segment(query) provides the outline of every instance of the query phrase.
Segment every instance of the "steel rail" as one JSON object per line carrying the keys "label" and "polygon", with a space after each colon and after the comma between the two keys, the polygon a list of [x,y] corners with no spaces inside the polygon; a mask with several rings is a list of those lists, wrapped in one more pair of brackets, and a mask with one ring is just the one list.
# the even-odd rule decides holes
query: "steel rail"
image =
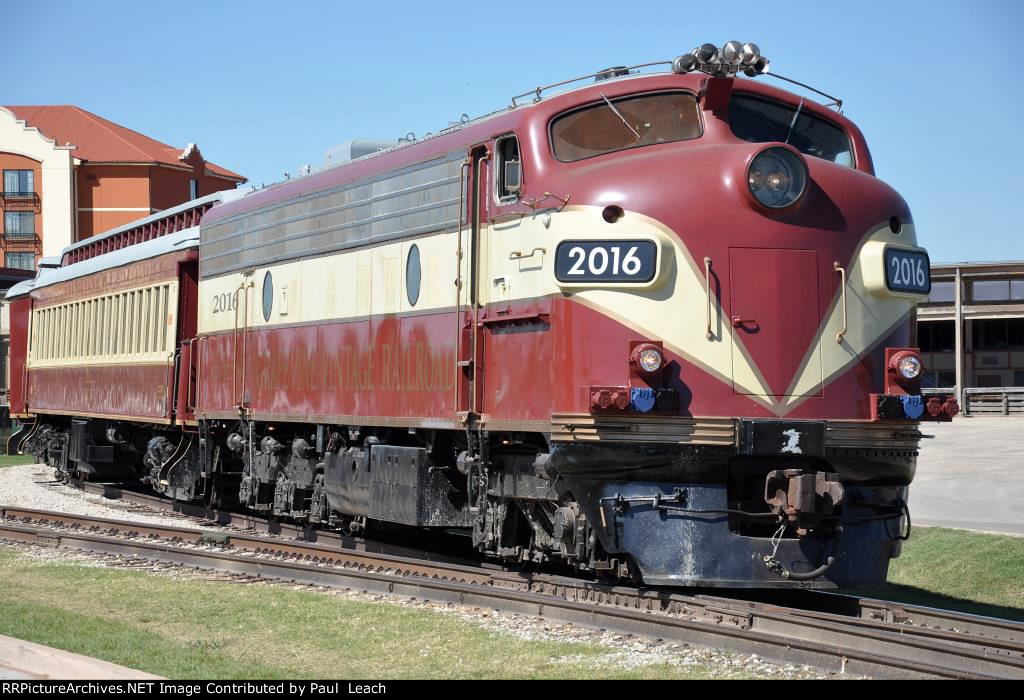
{"label": "steel rail", "polygon": [[915,628],[929,628],[941,631],[955,631],[962,635],[972,635],[983,641],[988,639],[1005,640],[1024,643],[1024,622],[906,603],[859,596],[823,590],[783,591],[774,590],[765,597],[769,600],[749,600],[745,602],[738,597],[700,596],[710,601],[724,600],[737,605],[753,605],[774,604],[809,614],[824,613],[859,618],[867,621],[892,623]]}
{"label": "steel rail", "polygon": [[[135,556],[216,570],[321,585],[351,587],[417,598],[481,605],[629,633],[644,634],[743,653],[755,653],[767,659],[812,665],[826,670],[884,677],[978,678],[1024,678],[1024,643],[939,632],[930,628],[809,611],[801,611],[750,601],[672,594],[677,614],[658,614],[666,605],[666,592],[601,585],[576,579],[490,571],[480,568],[331,549],[319,544],[286,542],[279,539],[206,531],[4,507],[0,538],[112,554]],[[205,549],[188,548],[181,543],[209,544]],[[117,532],[137,539],[119,539],[112,534]]]}
{"label": "steel rail", "polygon": [[308,542],[317,542],[348,550],[384,552],[399,556],[430,560],[463,561],[448,555],[442,555],[433,551],[353,536],[347,536],[338,532],[288,521],[263,518],[250,514],[212,508],[196,503],[178,501],[152,493],[136,491],[111,484],[84,481],[72,478],[65,481],[67,485],[90,494],[166,513],[171,513],[203,521],[213,525],[244,530]]}
{"label": "steel rail", "polygon": [[[596,583],[582,579],[531,573],[526,578],[531,589],[564,595],[567,589],[585,590],[587,595],[599,599],[603,597],[617,601],[647,598],[644,609],[674,614],[688,608],[692,610],[704,606],[712,610],[711,617],[731,616],[737,620],[743,614],[734,610],[740,606],[765,608],[771,604],[799,614],[822,613],[901,625],[904,634],[932,634],[921,629],[928,628],[978,637],[972,644],[981,645],[988,639],[1024,642],[1024,623],[924,606],[818,590],[781,591],[759,594],[752,591],[737,591],[732,595],[686,595],[675,589],[641,589]],[[72,480],[71,485],[87,492],[156,509],[208,520],[212,522],[312,542],[318,542],[346,550],[385,553],[410,559],[440,560],[467,565],[479,565],[474,562],[429,551],[354,537],[293,523],[273,521],[250,515],[210,509],[195,504],[183,503],[152,494],[127,490],[108,485]],[[497,585],[523,586],[523,582],[510,572]],[[490,564],[494,570],[502,567]]]}
{"label": "steel rail", "polygon": [[367,550],[365,542],[346,537],[333,546],[319,543],[293,541],[281,538],[215,530],[208,530],[79,515],[27,508],[0,506],[0,518],[30,526],[48,525],[56,528],[84,530],[99,535],[158,538],[172,542],[196,545],[213,545],[263,556],[292,558],[325,565],[345,565],[415,574],[485,584],[491,583],[491,573],[480,566],[466,565],[452,558],[428,559],[425,553],[410,551],[422,556],[408,556],[391,552]]}

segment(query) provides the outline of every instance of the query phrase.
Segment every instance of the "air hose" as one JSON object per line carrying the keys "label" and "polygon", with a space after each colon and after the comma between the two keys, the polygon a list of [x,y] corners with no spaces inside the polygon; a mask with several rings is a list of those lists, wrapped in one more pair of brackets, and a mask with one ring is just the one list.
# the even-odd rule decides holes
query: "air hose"
{"label": "air hose", "polygon": [[787,569],[772,556],[766,560],[766,565],[770,568],[777,571],[781,577],[789,580],[800,581],[808,581],[819,577],[828,571],[834,564],[838,558],[842,544],[843,534],[843,529],[842,525],[837,525],[835,529],[835,535],[833,541],[832,551],[824,563],[814,570],[807,572],[794,572]]}

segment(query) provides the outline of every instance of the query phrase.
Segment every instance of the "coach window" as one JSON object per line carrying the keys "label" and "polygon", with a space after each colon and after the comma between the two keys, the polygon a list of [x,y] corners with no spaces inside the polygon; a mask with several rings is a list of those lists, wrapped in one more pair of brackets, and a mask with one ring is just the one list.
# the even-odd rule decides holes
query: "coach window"
{"label": "coach window", "polygon": [[109,334],[107,329],[107,325],[109,320],[109,310],[107,302],[108,297],[103,297],[99,299],[99,313],[100,321],[98,329],[98,354],[104,357],[107,353],[107,345]]}
{"label": "coach window", "polygon": [[496,194],[499,204],[505,204],[513,202],[519,197],[522,187],[522,167],[518,142],[516,136],[510,135],[498,139],[496,143],[495,178]]}
{"label": "coach window", "polygon": [[127,310],[126,317],[127,327],[126,334],[128,337],[128,341],[126,349],[126,354],[131,355],[137,352],[138,331],[137,333],[138,318],[137,309],[138,311],[137,294],[135,291],[127,292]]}
{"label": "coach window", "polygon": [[167,341],[167,327],[168,307],[169,285],[163,285],[160,289],[160,301],[159,312],[156,323],[156,327],[158,338],[158,349],[162,351],[169,351],[169,345]]}
{"label": "coach window", "polygon": [[118,354],[121,355],[127,354],[128,348],[129,329],[128,324],[129,319],[128,314],[128,293],[123,293],[119,295],[119,320],[120,324],[118,338]]}
{"label": "coach window", "polygon": [[100,325],[101,321],[100,312],[100,301],[98,298],[91,301],[91,321],[90,328],[91,350],[90,354],[95,357],[100,354],[99,340],[100,338]]}
{"label": "coach window", "polygon": [[62,324],[64,333],[62,345],[62,358],[66,359],[71,356],[71,343],[73,339],[73,334],[71,325],[73,305],[67,303],[64,307]]}
{"label": "coach window", "polygon": [[142,308],[140,313],[141,317],[140,319],[142,336],[140,352],[147,353],[154,351],[153,342],[152,324],[153,310],[153,289],[146,289],[142,297]]}
{"label": "coach window", "polygon": [[72,342],[69,355],[73,358],[77,358],[80,354],[81,340],[81,302],[76,302],[72,305],[71,326]]}

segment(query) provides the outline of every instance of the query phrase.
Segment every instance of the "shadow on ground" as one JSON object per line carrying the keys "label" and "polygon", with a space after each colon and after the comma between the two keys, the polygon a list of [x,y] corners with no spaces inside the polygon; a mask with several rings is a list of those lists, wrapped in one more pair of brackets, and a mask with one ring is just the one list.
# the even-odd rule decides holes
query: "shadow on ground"
{"label": "shadow on ground", "polygon": [[862,589],[842,589],[840,593],[916,605],[957,611],[972,614],[1024,622],[1024,609],[1020,608],[984,603],[968,599],[934,593],[914,586],[895,584],[887,584],[883,587],[866,590]]}

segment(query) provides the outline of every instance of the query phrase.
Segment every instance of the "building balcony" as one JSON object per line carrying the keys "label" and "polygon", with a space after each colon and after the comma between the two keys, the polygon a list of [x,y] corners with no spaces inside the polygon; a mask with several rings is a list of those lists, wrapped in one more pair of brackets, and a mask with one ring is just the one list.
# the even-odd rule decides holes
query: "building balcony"
{"label": "building balcony", "polygon": [[4,241],[8,243],[18,243],[34,245],[34,244],[38,243],[39,238],[37,232],[15,232],[5,231],[3,235]]}
{"label": "building balcony", "polygon": [[41,209],[41,200],[38,194],[34,192],[23,192],[5,191],[0,194],[0,209],[7,211],[30,211],[36,213],[40,213]]}

